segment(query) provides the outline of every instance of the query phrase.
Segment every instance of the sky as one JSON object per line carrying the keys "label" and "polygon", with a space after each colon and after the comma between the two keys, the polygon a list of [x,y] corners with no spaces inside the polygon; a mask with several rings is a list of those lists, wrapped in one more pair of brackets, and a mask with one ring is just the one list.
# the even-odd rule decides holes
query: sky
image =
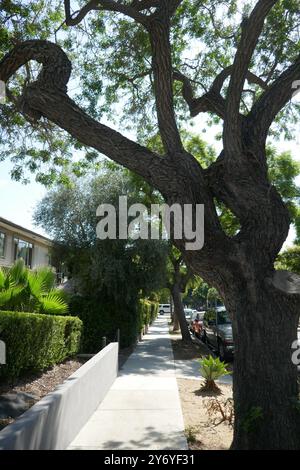
{"label": "sky", "polygon": [[19,182],[12,181],[10,177],[10,172],[12,168],[12,164],[8,161],[0,162],[0,216],[27,228],[38,232],[39,233],[46,235],[42,229],[34,226],[33,223],[32,217],[34,209],[37,204],[43,197],[46,193],[46,189],[40,184],[35,182],[33,176],[29,184],[25,185]]}

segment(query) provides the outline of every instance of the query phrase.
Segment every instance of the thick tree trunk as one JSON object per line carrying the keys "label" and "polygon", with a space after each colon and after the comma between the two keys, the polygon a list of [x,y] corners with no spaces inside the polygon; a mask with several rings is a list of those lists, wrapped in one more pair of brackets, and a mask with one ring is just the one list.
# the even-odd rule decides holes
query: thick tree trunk
{"label": "thick tree trunk", "polygon": [[180,326],[178,318],[176,314],[174,314],[173,317],[173,330],[174,332],[179,330],[180,328]]}
{"label": "thick tree trunk", "polygon": [[179,323],[182,336],[182,340],[185,342],[191,342],[191,337],[185,316],[183,305],[182,303],[180,287],[176,284],[174,284],[171,290],[171,294],[173,299],[174,307],[174,324],[176,320],[176,318]]}
{"label": "thick tree trunk", "polygon": [[292,343],[297,337],[297,327],[299,315],[299,306],[284,294],[272,287],[257,283],[255,289],[251,288],[251,293],[241,286],[227,297],[226,303],[232,315],[235,350],[233,381],[235,410],[235,425],[232,449],[300,449],[300,406],[297,379],[297,367],[292,362]]}

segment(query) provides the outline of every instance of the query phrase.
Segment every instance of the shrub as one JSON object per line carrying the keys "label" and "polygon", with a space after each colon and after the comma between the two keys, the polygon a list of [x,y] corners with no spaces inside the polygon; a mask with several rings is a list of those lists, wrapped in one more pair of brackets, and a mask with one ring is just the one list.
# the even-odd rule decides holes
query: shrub
{"label": "shrub", "polygon": [[205,384],[202,390],[213,391],[218,391],[219,389],[216,384],[215,380],[222,376],[230,374],[231,372],[227,370],[227,365],[218,358],[213,358],[210,354],[210,356],[200,360],[200,372],[205,380]]}
{"label": "shrub", "polygon": [[96,353],[101,349],[103,336],[107,337],[107,341],[116,341],[116,330],[120,328],[120,344],[121,348],[129,347],[135,343],[140,332],[144,325],[150,323],[156,316],[158,309],[158,304],[148,301],[133,301],[132,303],[109,301],[102,298],[97,299],[93,297],[91,298],[77,295],[71,298],[69,309],[71,314],[76,313],[83,323],[83,335],[81,345],[81,351],[85,353]]}
{"label": "shrub", "polygon": [[79,348],[82,324],[79,318],[67,316],[58,316],[32,313],[0,311],[0,339],[6,343],[6,365],[0,365],[0,377],[8,377],[15,378],[19,376],[22,372],[32,370],[41,370],[56,363],[62,362],[64,359],[77,353]]}
{"label": "shrub", "polygon": [[138,319],[138,333],[140,333],[144,326],[151,324],[154,319],[157,315],[158,311],[158,303],[143,299],[139,299],[137,307]]}

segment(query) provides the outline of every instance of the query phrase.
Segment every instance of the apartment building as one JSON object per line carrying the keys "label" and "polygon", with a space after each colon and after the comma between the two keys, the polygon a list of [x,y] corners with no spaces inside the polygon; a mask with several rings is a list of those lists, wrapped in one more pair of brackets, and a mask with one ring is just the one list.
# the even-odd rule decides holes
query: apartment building
{"label": "apartment building", "polygon": [[50,254],[50,249],[53,241],[37,233],[20,226],[10,221],[0,217],[0,266],[11,266],[18,258],[23,258],[26,264],[29,268],[33,269],[39,266],[51,265]]}

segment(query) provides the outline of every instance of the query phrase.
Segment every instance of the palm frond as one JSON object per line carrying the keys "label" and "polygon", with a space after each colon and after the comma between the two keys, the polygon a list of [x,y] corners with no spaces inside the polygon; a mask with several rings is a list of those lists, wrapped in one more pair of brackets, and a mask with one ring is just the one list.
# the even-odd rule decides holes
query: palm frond
{"label": "palm frond", "polygon": [[49,314],[62,315],[67,313],[68,311],[68,306],[66,302],[55,292],[52,291],[46,295],[39,299],[41,307],[41,313]]}
{"label": "palm frond", "polygon": [[23,289],[23,287],[13,287],[8,289],[0,291],[0,306],[3,307],[8,306],[14,303],[21,294]]}
{"label": "palm frond", "polygon": [[45,290],[48,291],[52,290],[55,286],[56,276],[52,269],[48,267],[39,267],[36,271],[36,275],[43,283]]}
{"label": "palm frond", "polygon": [[20,257],[9,270],[8,273],[8,277],[10,278],[11,282],[16,284],[25,283],[27,279],[28,271],[28,269],[26,268],[24,260]]}
{"label": "palm frond", "polygon": [[6,277],[4,272],[3,271],[1,267],[0,270],[0,289],[3,289],[5,285],[5,281]]}
{"label": "palm frond", "polygon": [[27,277],[28,287],[31,295],[34,297],[38,299],[44,294],[46,294],[47,290],[44,281],[43,277],[38,275],[37,273],[29,272]]}

